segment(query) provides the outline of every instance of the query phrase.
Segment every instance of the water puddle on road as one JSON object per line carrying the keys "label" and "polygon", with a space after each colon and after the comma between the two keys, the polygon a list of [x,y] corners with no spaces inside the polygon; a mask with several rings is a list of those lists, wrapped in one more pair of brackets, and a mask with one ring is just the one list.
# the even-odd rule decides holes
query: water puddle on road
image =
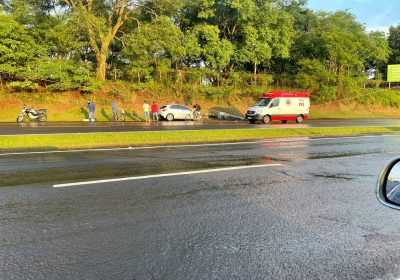
{"label": "water puddle on road", "polygon": [[196,159],[172,160],[166,159],[154,160],[148,160],[136,158],[135,160],[123,160],[120,162],[112,162],[108,163],[103,161],[85,161],[83,160],[79,163],[70,164],[64,162],[62,165],[58,162],[59,167],[52,167],[48,164],[43,165],[39,163],[28,165],[25,169],[20,167],[16,170],[0,171],[0,187],[33,184],[55,184],[79,181],[109,179],[136,176],[141,176],[170,173],[229,167],[279,163],[279,162],[261,157],[253,158],[230,157],[226,158],[203,160]]}
{"label": "water puddle on road", "polygon": [[[330,139],[330,145],[321,146],[318,142],[300,140],[299,142],[259,143],[218,146],[190,147],[171,147],[152,149],[93,152],[86,152],[34,155],[8,156],[0,157],[0,186],[13,186],[31,184],[57,184],[78,181],[106,179],[160,174],[218,168],[250,165],[282,163],[286,164],[298,161],[333,159],[359,156],[382,153],[385,149],[382,144],[370,143],[352,145],[350,141],[346,141],[349,145],[341,145],[343,141],[339,139],[333,143]],[[346,177],[341,179],[352,179]]]}

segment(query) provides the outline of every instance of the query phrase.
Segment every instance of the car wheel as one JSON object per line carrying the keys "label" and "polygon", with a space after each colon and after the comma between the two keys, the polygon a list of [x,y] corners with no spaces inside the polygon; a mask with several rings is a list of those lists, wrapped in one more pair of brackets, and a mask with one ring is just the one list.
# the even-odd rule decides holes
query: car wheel
{"label": "car wheel", "polygon": [[297,124],[298,123],[302,123],[303,121],[303,116],[302,115],[298,115],[296,119]]}
{"label": "car wheel", "polygon": [[174,120],[174,116],[172,114],[168,114],[166,117],[167,120],[169,121],[173,121]]}
{"label": "car wheel", "polygon": [[265,115],[262,120],[263,122],[263,123],[267,124],[271,121],[271,117],[269,115]]}

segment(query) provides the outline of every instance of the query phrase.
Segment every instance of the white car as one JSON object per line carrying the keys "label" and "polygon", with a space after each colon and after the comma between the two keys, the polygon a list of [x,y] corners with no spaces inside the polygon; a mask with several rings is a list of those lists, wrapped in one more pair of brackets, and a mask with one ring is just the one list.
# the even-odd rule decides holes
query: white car
{"label": "white car", "polygon": [[163,119],[165,119],[169,121],[178,120],[189,120],[193,119],[193,113],[189,107],[182,105],[166,105],[161,107],[158,111],[159,117]]}

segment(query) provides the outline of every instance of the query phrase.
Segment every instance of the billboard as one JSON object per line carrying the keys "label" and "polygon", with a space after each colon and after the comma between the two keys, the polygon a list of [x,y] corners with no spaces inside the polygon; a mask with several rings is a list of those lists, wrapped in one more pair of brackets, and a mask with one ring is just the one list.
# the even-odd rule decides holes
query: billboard
{"label": "billboard", "polygon": [[387,81],[390,82],[400,82],[400,64],[396,64],[398,65],[388,65],[388,70]]}

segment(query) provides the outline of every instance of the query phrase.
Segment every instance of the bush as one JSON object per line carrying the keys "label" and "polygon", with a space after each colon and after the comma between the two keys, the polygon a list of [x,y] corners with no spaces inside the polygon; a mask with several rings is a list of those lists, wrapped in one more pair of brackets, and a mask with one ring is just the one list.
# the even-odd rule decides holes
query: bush
{"label": "bush", "polygon": [[39,86],[38,84],[30,81],[15,81],[7,84],[7,87],[12,90],[15,91],[26,91],[31,92],[37,90]]}
{"label": "bush", "polygon": [[328,71],[325,67],[320,61],[316,60],[305,59],[299,62],[300,67],[300,71],[298,75],[297,74],[297,79],[301,85],[307,89],[307,90],[316,91],[320,90],[323,85],[327,86],[331,86],[336,85],[336,77]]}
{"label": "bush", "polygon": [[132,85],[132,90],[135,91],[139,91],[145,88],[146,86],[146,84],[144,83],[136,83]]}
{"label": "bush", "polygon": [[143,83],[147,83],[153,81],[152,72],[153,74],[154,68],[152,67],[147,68],[143,67],[138,67],[132,66],[128,65],[130,66],[125,67],[123,71],[124,73],[124,77],[125,77],[132,82]]}
{"label": "bush", "polygon": [[110,92],[110,95],[114,97],[118,97],[120,94],[120,92],[117,88],[113,87]]}
{"label": "bush", "polygon": [[216,103],[220,102],[227,103],[229,104],[229,100],[237,95],[241,92],[237,90],[229,87],[206,87],[202,86],[199,91],[206,99]]}
{"label": "bush", "polygon": [[319,103],[323,103],[335,101],[337,98],[336,94],[337,90],[337,87],[335,86],[328,86],[322,85],[319,90],[312,94],[311,93],[311,98],[313,102]]}
{"label": "bush", "polygon": [[51,59],[47,60],[43,60],[37,67],[36,77],[38,78],[55,82],[55,83],[48,86],[48,90],[55,91],[80,90],[83,92],[93,92],[99,88],[102,85],[96,81],[93,76],[93,70],[90,64],[63,59]]}

